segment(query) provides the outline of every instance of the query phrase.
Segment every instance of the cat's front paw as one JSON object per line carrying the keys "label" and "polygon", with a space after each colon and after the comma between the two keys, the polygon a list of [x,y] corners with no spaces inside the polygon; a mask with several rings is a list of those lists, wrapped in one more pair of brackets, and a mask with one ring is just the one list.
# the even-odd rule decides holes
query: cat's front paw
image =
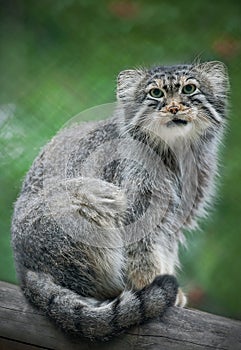
{"label": "cat's front paw", "polygon": [[102,180],[87,178],[82,178],[78,179],[72,179],[67,183],[66,188],[71,198],[72,207],[82,216],[88,220],[93,222],[99,226],[104,227],[115,227],[123,222],[123,215],[127,205],[126,197],[124,191],[112,184]]}
{"label": "cat's front paw", "polygon": [[185,307],[187,303],[187,298],[183,292],[181,288],[178,288],[178,291],[175,303],[175,306],[181,307]]}

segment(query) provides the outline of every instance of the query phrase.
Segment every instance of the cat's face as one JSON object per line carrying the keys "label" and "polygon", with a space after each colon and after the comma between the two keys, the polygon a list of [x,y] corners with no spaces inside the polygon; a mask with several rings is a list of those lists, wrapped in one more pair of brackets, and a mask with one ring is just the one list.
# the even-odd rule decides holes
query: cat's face
{"label": "cat's face", "polygon": [[209,127],[216,128],[223,123],[225,117],[228,83],[227,73],[224,65],[219,62],[207,62],[207,63],[195,65],[171,66],[156,67],[149,70],[127,70],[120,73],[118,79],[117,96],[125,110],[126,127],[140,126],[144,131],[159,137],[165,141],[170,142],[179,138],[194,138],[198,135],[203,134]]}

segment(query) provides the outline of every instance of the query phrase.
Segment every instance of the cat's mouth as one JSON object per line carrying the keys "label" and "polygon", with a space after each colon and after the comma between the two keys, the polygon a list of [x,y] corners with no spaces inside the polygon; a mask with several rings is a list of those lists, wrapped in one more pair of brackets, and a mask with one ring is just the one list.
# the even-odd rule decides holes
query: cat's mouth
{"label": "cat's mouth", "polygon": [[188,124],[188,121],[183,119],[177,118],[173,118],[171,121],[167,122],[166,126],[168,127],[179,126],[184,126]]}

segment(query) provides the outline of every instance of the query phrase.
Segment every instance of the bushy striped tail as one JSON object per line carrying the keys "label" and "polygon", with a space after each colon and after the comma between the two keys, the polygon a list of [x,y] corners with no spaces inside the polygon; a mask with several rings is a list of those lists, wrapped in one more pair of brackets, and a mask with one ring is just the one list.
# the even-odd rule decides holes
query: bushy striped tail
{"label": "bushy striped tail", "polygon": [[93,339],[104,340],[125,330],[131,326],[139,324],[149,319],[162,315],[168,306],[174,305],[176,298],[178,287],[176,280],[174,276],[166,275],[159,276],[149,285],[138,291],[125,291],[115,299],[111,301],[100,302],[92,298],[83,297],[73,292],[54,283],[51,277],[46,274],[28,271],[25,282],[24,291],[25,295],[36,305],[47,313],[63,330]]}

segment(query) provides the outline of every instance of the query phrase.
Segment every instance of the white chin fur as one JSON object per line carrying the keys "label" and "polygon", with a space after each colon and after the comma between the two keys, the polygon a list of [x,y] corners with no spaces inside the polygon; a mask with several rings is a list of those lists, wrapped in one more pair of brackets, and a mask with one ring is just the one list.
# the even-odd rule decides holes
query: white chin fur
{"label": "white chin fur", "polygon": [[184,125],[180,125],[168,126],[164,124],[160,125],[156,123],[149,126],[148,129],[150,130],[154,137],[157,137],[169,144],[174,142],[178,139],[185,138],[191,133],[192,128],[192,124],[190,121],[188,124]]}

